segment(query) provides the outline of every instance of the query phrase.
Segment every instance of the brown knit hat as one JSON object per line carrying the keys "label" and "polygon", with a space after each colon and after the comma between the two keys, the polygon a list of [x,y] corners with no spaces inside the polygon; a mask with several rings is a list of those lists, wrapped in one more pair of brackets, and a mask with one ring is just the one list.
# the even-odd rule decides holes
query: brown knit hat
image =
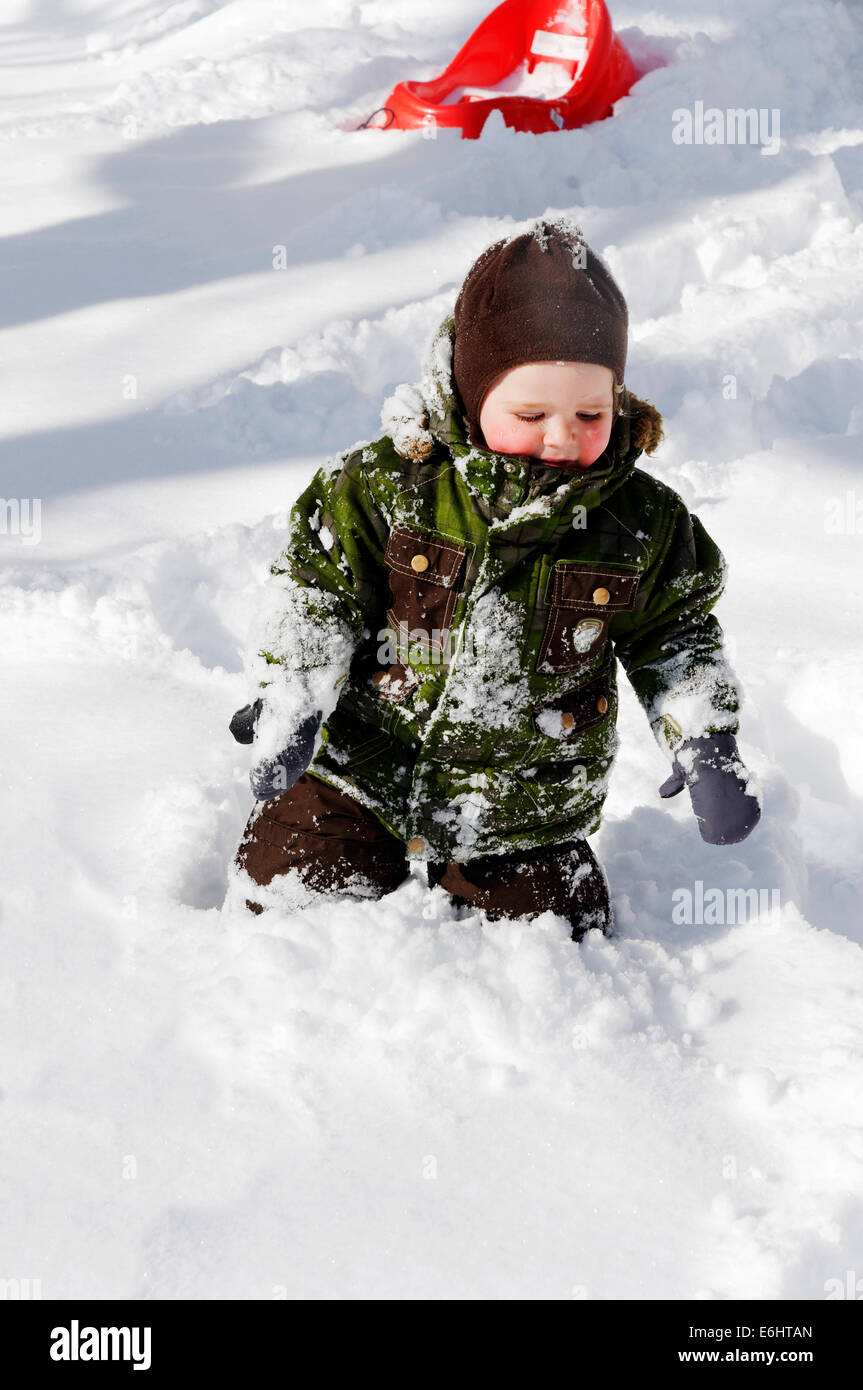
{"label": "brown knit hat", "polygon": [[455,339],[453,366],[455,382],[465,410],[469,443],[485,448],[478,420],[484,396],[504,371],[527,362],[565,360],[609,366],[619,386],[623,384],[627,350],[628,314],[625,300],[606,265],[585,242],[580,228],[566,216],[555,219],[538,219],[527,233],[495,243],[483,252],[468,271],[454,309]]}

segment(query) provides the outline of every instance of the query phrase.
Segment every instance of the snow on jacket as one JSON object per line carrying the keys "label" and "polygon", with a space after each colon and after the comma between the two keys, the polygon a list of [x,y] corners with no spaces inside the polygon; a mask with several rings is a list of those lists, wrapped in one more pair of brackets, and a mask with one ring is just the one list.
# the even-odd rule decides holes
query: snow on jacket
{"label": "snow on jacket", "polygon": [[272,567],[272,605],[259,674],[269,688],[258,742],[261,756],[275,753],[310,710],[323,709],[325,719],[311,772],[365,804],[406,843],[411,857],[456,861],[565,841],[597,830],[617,744],[616,664],[619,659],[669,761],[683,739],[738,729],[739,690],[723,653],[721,628],[711,612],[724,587],[725,563],[716,545],[676,492],[634,465],[641,452],[632,435],[629,391],[624,391],[607,450],[590,468],[572,475],[529,458],[470,447],[452,379],[453,321],[448,315],[434,337],[421,386],[401,387],[385,407],[387,434],[338,456],[318,472],[292,510],[288,544]]}

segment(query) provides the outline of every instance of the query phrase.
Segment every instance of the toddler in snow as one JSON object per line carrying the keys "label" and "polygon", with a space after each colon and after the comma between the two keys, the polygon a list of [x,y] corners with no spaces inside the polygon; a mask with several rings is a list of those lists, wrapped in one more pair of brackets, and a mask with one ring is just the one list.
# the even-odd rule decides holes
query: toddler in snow
{"label": "toddler in snow", "polygon": [[251,783],[257,800],[235,858],[239,883],[253,912],[278,901],[277,880],[292,869],[311,890],[377,898],[399,886],[416,860],[455,900],[495,918],[552,911],[569,919],[575,941],[592,927],[610,933],[612,914],[606,878],[585,837],[598,829],[617,743],[617,661],[625,670],[672,770],[658,794],[668,798],[687,786],[703,840],[722,845],[744,840],[759,820],[760,804],[736,749],[740,692],[723,653],[721,628],[712,610],[724,587],[725,563],[716,544],[674,491],[635,465],[661,439],[661,416],[624,385],[628,324],[627,304],[607,267],[568,218],[535,221],[528,232],[495,243],[479,256],[431,343],[420,387],[401,387],[384,407],[382,437],[341,454],[318,472],[292,510],[288,544],[272,566],[271,607],[258,660],[262,694],[231,721],[235,738],[257,744]]}

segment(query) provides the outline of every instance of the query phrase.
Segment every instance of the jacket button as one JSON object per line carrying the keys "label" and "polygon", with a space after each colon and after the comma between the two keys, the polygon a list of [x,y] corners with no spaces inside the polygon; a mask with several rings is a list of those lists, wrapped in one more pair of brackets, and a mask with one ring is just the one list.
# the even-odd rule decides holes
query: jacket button
{"label": "jacket button", "polygon": [[413,837],[408,843],[408,849],[411,854],[421,854],[425,849],[425,841],[420,837]]}
{"label": "jacket button", "polygon": [[374,686],[378,687],[388,678],[389,672],[385,670],[380,670],[375,672],[371,679]]}
{"label": "jacket button", "polygon": [[600,714],[605,714],[608,709],[608,701],[606,697],[602,696],[597,701],[597,709]]}
{"label": "jacket button", "polygon": [[597,604],[603,605],[608,603],[610,599],[610,593],[608,589],[604,587],[599,587],[593,591],[593,601]]}
{"label": "jacket button", "polygon": [[565,711],[561,716],[561,724],[564,729],[570,729],[574,726],[575,720],[573,714]]}
{"label": "jacket button", "polygon": [[418,553],[411,560],[411,567],[415,572],[420,573],[428,569],[429,565],[429,560],[424,554]]}
{"label": "jacket button", "polygon": [[504,471],[509,474],[512,474],[516,472],[518,468],[517,464],[511,461],[504,462]]}

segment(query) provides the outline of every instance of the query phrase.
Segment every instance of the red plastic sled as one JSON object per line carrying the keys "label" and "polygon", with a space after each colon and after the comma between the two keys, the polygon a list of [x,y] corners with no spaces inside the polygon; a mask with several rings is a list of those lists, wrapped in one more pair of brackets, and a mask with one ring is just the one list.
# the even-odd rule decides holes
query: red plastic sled
{"label": "red plastic sled", "polygon": [[[638,77],[629,54],[613,32],[608,12],[602,0],[504,0],[476,29],[444,72],[429,82],[399,82],[383,106],[358,128],[400,129],[461,126],[463,138],[478,138],[491,111],[500,110],[507,126],[522,131],[538,133],[577,127],[610,116],[614,103],[628,92]],[[387,119],[374,121],[381,111]]]}

